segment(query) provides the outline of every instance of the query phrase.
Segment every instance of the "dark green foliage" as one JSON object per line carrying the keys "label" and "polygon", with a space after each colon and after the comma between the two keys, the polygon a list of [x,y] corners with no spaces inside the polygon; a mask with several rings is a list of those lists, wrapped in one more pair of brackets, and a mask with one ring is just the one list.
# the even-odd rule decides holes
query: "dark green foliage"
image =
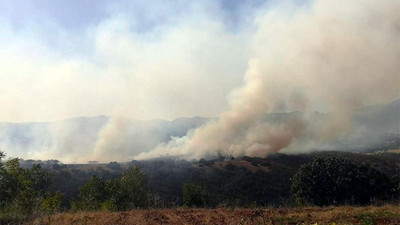
{"label": "dark green foliage", "polygon": [[86,184],[79,188],[79,196],[78,194],[79,201],[74,202],[74,210],[92,211],[100,209],[103,202],[107,200],[107,195],[108,195],[106,187],[106,183],[105,180],[99,177],[93,176]]}
{"label": "dark green foliage", "polygon": [[106,181],[106,185],[107,199],[102,205],[102,209],[110,211],[114,211],[123,210],[125,206],[121,204],[124,200],[124,196],[122,192],[121,184],[119,179],[110,179]]}
{"label": "dark green foliage", "polygon": [[135,166],[126,171],[123,175],[120,181],[121,191],[123,195],[123,200],[124,198],[123,204],[126,209],[129,209],[141,207],[145,207],[147,204],[147,202],[149,191],[147,184],[147,177],[145,173],[137,166]]}
{"label": "dark green foliage", "polygon": [[244,157],[251,162],[257,162],[259,166],[258,170],[254,172],[249,170],[244,166],[234,162],[243,160],[243,158],[239,158],[231,162],[227,162],[223,165],[234,168],[230,170],[226,169],[221,169],[218,159],[204,160],[203,163],[214,162],[211,167],[199,167],[197,162],[192,163],[184,160],[168,159],[161,159],[145,161],[136,161],[148,176],[149,180],[149,187],[152,191],[160,196],[164,207],[183,205],[182,194],[182,187],[184,183],[195,183],[206,184],[208,192],[207,206],[215,207],[219,205],[230,206],[248,206],[255,202],[260,206],[280,206],[289,204],[291,178],[298,170],[302,164],[312,162],[314,158],[318,157],[329,158],[333,156],[346,157],[358,164],[373,164],[370,162],[375,162],[374,167],[389,175],[392,182],[399,179],[395,177],[400,174],[400,170],[398,164],[400,161],[400,154],[387,154],[371,155],[341,152],[320,152],[318,153],[291,155],[279,154],[270,155],[266,158],[258,158]]}
{"label": "dark green foliage", "polygon": [[393,198],[396,191],[396,185],[390,180],[388,176],[373,168],[365,166],[357,166],[349,160],[341,158],[326,158],[328,159],[317,158],[313,162],[303,165],[295,175],[292,180],[291,193],[293,199],[297,205],[309,204],[321,206],[328,205],[353,204],[368,204],[378,200],[384,201]]}
{"label": "dark green foliage", "polygon": [[13,197],[16,193],[15,186],[17,182],[15,178],[9,174],[6,168],[2,162],[1,164],[1,159],[6,155],[2,152],[0,152],[0,202],[0,208],[4,207],[11,201]]}
{"label": "dark green foliage", "polygon": [[[76,210],[100,210],[117,211],[145,207],[171,207],[184,205],[187,199],[182,197],[184,184],[200,184],[207,185],[206,194],[195,204],[186,204],[192,206],[206,206],[246,207],[255,204],[262,206],[280,206],[289,204],[291,178],[298,170],[302,164],[309,163],[318,157],[328,159],[333,156],[350,158],[356,165],[357,171],[361,174],[355,182],[366,186],[371,183],[372,188],[365,190],[360,188],[353,192],[354,197],[344,203],[365,204],[355,199],[369,199],[368,203],[389,203],[398,200],[399,187],[400,161],[400,154],[376,154],[372,155],[340,152],[321,152],[317,153],[293,155],[276,154],[263,158],[246,157],[233,159],[229,162],[226,158],[204,159],[199,162],[168,158],[143,161],[133,161],[129,164],[116,163],[92,165],[79,164],[65,165],[55,160],[39,162],[47,162],[45,169],[39,165],[33,165],[38,161],[28,160],[24,161],[26,165],[22,167],[19,159],[11,159],[6,163],[0,163],[0,214],[12,210],[21,215],[40,211],[50,214],[57,211],[71,208],[70,203],[73,198],[72,208]],[[66,196],[59,207],[55,192],[60,191]],[[391,192],[381,192],[384,185],[389,183],[394,184]],[[120,170],[121,166],[136,166],[125,171]],[[351,170],[341,169],[340,173],[345,174]],[[369,176],[377,177],[372,180],[364,178]],[[4,153],[0,152],[0,158],[4,158]],[[346,179],[338,180],[345,184]],[[338,197],[337,204],[342,200]],[[382,175],[383,172],[389,176]]]}
{"label": "dark green foliage", "polygon": [[100,177],[92,176],[86,184],[79,188],[78,200],[73,201],[72,206],[73,210],[78,211],[91,211],[103,209],[113,211],[122,210],[126,210],[141,207],[146,207],[149,194],[149,190],[147,186],[147,177],[139,167],[136,166],[123,173],[121,179],[114,179],[106,180]]}
{"label": "dark green foliage", "polygon": [[43,200],[41,204],[41,207],[44,212],[48,214],[53,214],[62,210],[62,207],[65,200],[64,194],[59,191],[58,191],[52,195],[51,193],[47,193]]}
{"label": "dark green foliage", "polygon": [[[49,172],[44,170],[40,165],[35,165],[31,168],[21,168],[17,157],[13,159],[9,160],[4,164],[0,162],[0,218],[4,215],[10,216],[14,218],[18,217],[18,219],[24,220],[41,212],[41,205],[44,195],[49,184],[50,174]],[[5,155],[2,151],[0,154],[0,160]]]}
{"label": "dark green foliage", "polygon": [[206,186],[192,183],[185,183],[182,188],[184,204],[187,207],[191,207],[195,206],[198,207],[202,207],[206,205],[207,194],[207,190]]}

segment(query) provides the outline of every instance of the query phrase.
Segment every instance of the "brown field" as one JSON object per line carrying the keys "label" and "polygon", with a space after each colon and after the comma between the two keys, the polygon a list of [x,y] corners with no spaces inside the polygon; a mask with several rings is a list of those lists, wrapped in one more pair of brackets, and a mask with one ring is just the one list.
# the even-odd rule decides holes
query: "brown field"
{"label": "brown field", "polygon": [[137,225],[156,224],[186,225],[193,224],[259,224],[344,224],[400,224],[400,205],[385,205],[387,206],[349,207],[351,206],[333,207],[323,207],[287,208],[270,208],[236,209],[221,208],[213,209],[140,209],[124,212],[98,212],[66,213],[56,214],[50,217],[45,217],[37,219],[29,224],[43,224],[66,225],[74,224],[97,225],[122,225],[139,224]]}

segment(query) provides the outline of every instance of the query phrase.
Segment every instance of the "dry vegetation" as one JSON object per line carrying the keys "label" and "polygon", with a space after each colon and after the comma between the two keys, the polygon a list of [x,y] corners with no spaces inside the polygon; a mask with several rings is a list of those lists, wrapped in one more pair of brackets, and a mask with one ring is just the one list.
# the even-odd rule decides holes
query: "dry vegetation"
{"label": "dry vegetation", "polygon": [[236,209],[221,208],[213,209],[163,209],[135,210],[124,212],[63,213],[54,215],[50,217],[44,217],[36,220],[32,224],[43,224],[66,225],[75,224],[100,225],[104,225],[155,224],[175,224],[179,225],[198,224],[298,224],[396,224],[400,224],[400,205],[387,205],[385,206],[351,207],[347,206],[337,207],[326,207],[288,208]]}

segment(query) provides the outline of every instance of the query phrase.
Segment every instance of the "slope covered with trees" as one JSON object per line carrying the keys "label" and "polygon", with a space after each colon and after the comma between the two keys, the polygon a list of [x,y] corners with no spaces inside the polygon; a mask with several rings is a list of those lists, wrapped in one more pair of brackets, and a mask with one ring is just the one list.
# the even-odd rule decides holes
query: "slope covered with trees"
{"label": "slope covered with trees", "polygon": [[336,152],[321,152],[316,153],[293,155],[277,154],[264,158],[241,157],[236,159],[221,157],[213,159],[202,159],[198,161],[188,161],[179,159],[165,158],[125,163],[65,165],[55,160],[39,164],[32,163],[26,167],[21,167],[19,159],[11,159],[0,164],[0,220],[5,221],[17,218],[24,220],[30,216],[48,214],[67,210],[78,211],[95,211],[99,210],[122,211],[137,208],[165,208],[181,206],[214,207],[234,207],[312,205],[371,204],[399,203],[400,154],[392,153],[367,154]]}

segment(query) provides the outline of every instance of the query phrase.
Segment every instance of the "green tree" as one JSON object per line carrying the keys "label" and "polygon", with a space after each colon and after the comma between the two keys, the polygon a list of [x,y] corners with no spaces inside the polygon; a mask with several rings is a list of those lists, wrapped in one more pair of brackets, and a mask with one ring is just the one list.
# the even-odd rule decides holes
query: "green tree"
{"label": "green tree", "polygon": [[78,199],[72,202],[72,207],[74,211],[87,210],[91,211],[103,209],[111,211],[124,210],[141,207],[146,207],[148,202],[149,190],[147,183],[147,177],[139,167],[133,167],[123,173],[122,177],[119,179],[104,180],[103,178],[92,176],[86,184],[79,188],[79,192]]}
{"label": "green tree", "polygon": [[103,202],[107,200],[108,195],[106,187],[106,183],[104,179],[96,176],[92,176],[86,184],[79,188],[79,191],[78,200],[73,202],[73,209],[76,210],[92,211],[100,209],[103,203]]}
{"label": "green tree", "polygon": [[108,196],[106,201],[102,203],[102,208],[103,210],[112,211],[124,210],[123,205],[124,200],[124,196],[122,192],[121,187],[120,179],[111,179],[106,181],[106,191]]}
{"label": "green tree", "polygon": [[28,170],[28,174],[26,179],[32,180],[31,181],[31,186],[34,190],[35,192],[41,196],[44,196],[47,188],[50,183],[51,174],[47,171],[42,168],[41,164],[34,164],[31,169]]}
{"label": "green tree", "polygon": [[321,206],[326,205],[355,204],[367,204],[371,203],[375,200],[385,200],[391,198],[395,192],[395,184],[392,183],[388,176],[373,168],[364,166],[358,166],[346,159],[338,158],[327,158],[329,159],[316,158],[313,162],[303,165],[293,177],[291,189],[292,200],[298,205],[308,204]]}
{"label": "green tree", "polygon": [[207,193],[207,189],[205,186],[192,183],[185,183],[182,188],[184,204],[187,207],[193,207],[191,206],[201,207],[206,205]]}
{"label": "green tree", "polygon": [[41,207],[44,212],[48,214],[53,214],[62,210],[62,206],[65,199],[65,198],[64,194],[59,191],[57,191],[52,195],[51,193],[47,193],[43,200],[41,204]]}
{"label": "green tree", "polygon": [[[6,211],[27,216],[34,214],[40,210],[40,206],[45,190],[48,186],[50,176],[48,172],[42,169],[40,165],[35,165],[30,169],[21,168],[18,157],[13,159],[9,160],[4,164],[0,162],[0,207]],[[4,152],[0,152],[0,160],[5,156]]]}
{"label": "green tree", "polygon": [[0,151],[0,209],[6,207],[9,203],[15,194],[15,188],[13,187],[15,182],[12,178],[12,177],[8,172],[5,166],[1,161],[5,156],[5,152]]}
{"label": "green tree", "polygon": [[121,191],[123,198],[122,204],[125,209],[129,209],[141,207],[146,207],[148,198],[150,192],[147,183],[147,177],[145,173],[141,170],[139,166],[133,166],[128,171],[124,172],[121,178],[120,183]]}

